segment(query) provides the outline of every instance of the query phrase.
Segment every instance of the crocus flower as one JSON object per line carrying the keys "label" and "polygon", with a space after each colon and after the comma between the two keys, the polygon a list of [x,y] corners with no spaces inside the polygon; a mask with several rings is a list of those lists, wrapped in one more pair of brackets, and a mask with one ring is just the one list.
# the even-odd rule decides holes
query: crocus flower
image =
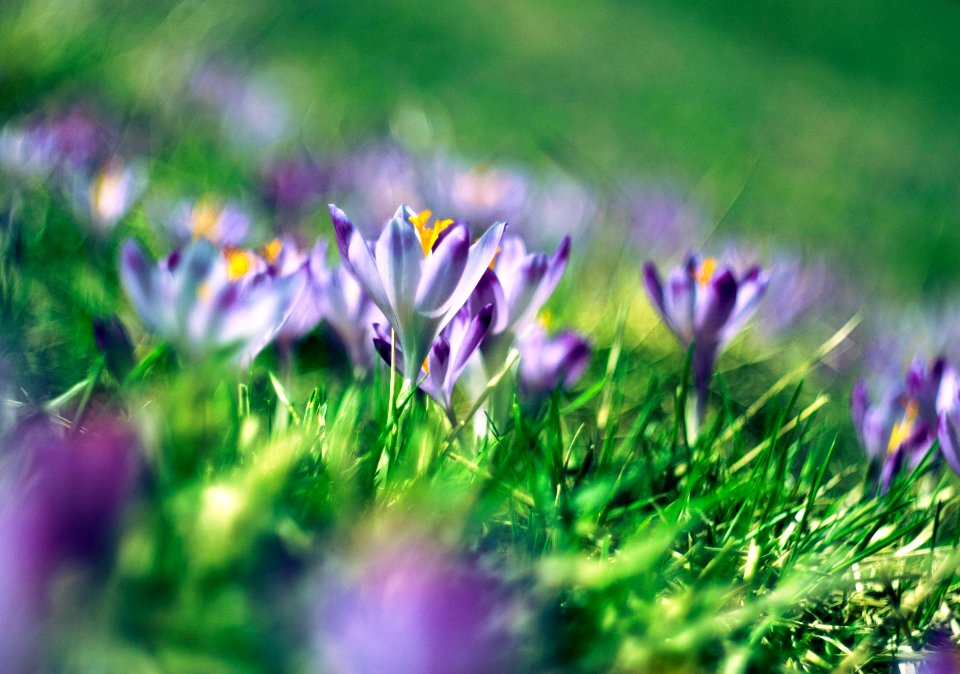
{"label": "crocus flower", "polygon": [[915,466],[929,450],[937,436],[938,422],[937,408],[941,381],[947,368],[945,360],[937,359],[930,366],[919,356],[911,365],[903,383],[889,386],[879,401],[871,403],[865,382],[860,381],[855,385],[851,398],[851,413],[858,438],[872,460],[881,465],[880,480],[881,491],[886,492],[895,476],[904,465]]}
{"label": "crocus flower", "polygon": [[960,474],[960,375],[954,367],[947,367],[943,374],[936,402],[937,422],[937,434],[940,441],[940,451],[945,459],[954,471]]}
{"label": "crocus flower", "polygon": [[487,304],[494,305],[494,319],[489,336],[484,341],[482,348],[486,368],[489,374],[493,374],[503,365],[510,348],[519,337],[535,323],[536,316],[558,284],[569,260],[570,242],[569,237],[564,237],[551,257],[541,253],[528,253],[522,239],[512,236],[504,238],[499,252],[490,269],[486,270],[470,300],[476,310]]}
{"label": "crocus flower", "polygon": [[657,269],[651,262],[645,263],[643,275],[647,292],[655,308],[685,349],[693,343],[692,368],[697,399],[696,416],[699,423],[704,418],[708,397],[708,387],[712,376],[716,358],[729,341],[739,333],[754,312],[767,287],[769,277],[758,267],[752,267],[738,279],[729,267],[718,267],[715,258],[702,259],[691,253],[684,265],[671,271],[664,286]]}
{"label": "crocus flower", "polygon": [[529,178],[519,170],[493,164],[468,163],[441,153],[419,165],[420,189],[427,202],[435,205],[439,211],[459,214],[466,222],[487,222],[507,219],[509,214],[511,221],[524,217],[530,194]]}
{"label": "crocus flower", "polygon": [[519,371],[519,394],[532,403],[548,396],[558,387],[565,389],[572,387],[584,373],[589,363],[591,350],[587,341],[573,332],[565,331],[551,337],[541,328],[537,327],[527,332],[517,345],[520,352]]}
{"label": "crocus flower", "polygon": [[[486,304],[474,316],[468,303],[463,306],[437,337],[424,363],[420,387],[443,407],[452,423],[456,425],[457,421],[453,406],[453,394],[456,383],[466,368],[470,358],[486,336],[491,324],[494,308],[492,304]],[[389,334],[379,324],[374,326],[375,333],[374,344],[381,357],[389,364],[395,350],[396,366],[401,372],[405,369],[403,351],[392,347]]]}
{"label": "crocus flower", "polygon": [[297,340],[310,332],[322,321],[325,268],[326,243],[318,239],[309,254],[302,252],[293,240],[288,238],[284,240],[275,239],[261,249],[261,253],[268,265],[269,273],[282,277],[302,272],[304,277],[304,286],[292,305],[289,316],[280,329],[277,336],[279,340]]}
{"label": "crocus flower", "polygon": [[135,243],[129,240],[122,249],[121,277],[125,290],[147,326],[180,349],[197,357],[208,356],[220,352],[237,353],[245,365],[275,337],[288,317],[294,302],[303,289],[305,272],[276,277],[267,272],[265,262],[252,252],[240,250],[221,251],[203,238],[155,265]]}
{"label": "crocus flower", "polygon": [[342,259],[356,277],[372,300],[384,314],[396,334],[396,341],[405,358],[403,376],[408,387],[416,384],[422,363],[440,332],[466,302],[496,253],[506,225],[498,222],[471,246],[469,228],[464,224],[447,220],[435,222],[428,228],[429,211],[417,214],[403,204],[388,223],[374,247],[367,243],[342,211],[331,204],[330,210]]}
{"label": "crocus flower", "polygon": [[511,600],[502,582],[430,540],[392,537],[376,543],[325,574],[313,621],[314,647],[325,671],[365,674],[388,672],[395,674],[462,674],[513,671],[517,665],[516,632],[522,623],[523,611],[518,603]]}
{"label": "crocus flower", "polygon": [[315,207],[323,193],[328,189],[331,182],[330,170],[319,165],[307,156],[299,158],[269,163],[263,173],[261,191],[264,201],[282,216],[288,218],[296,218]]}
{"label": "crocus flower", "polygon": [[193,202],[182,201],[173,208],[171,214],[163,219],[171,233],[175,244],[181,246],[200,239],[206,239],[219,246],[239,247],[245,244],[251,226],[251,219],[247,212],[237,204],[223,201],[211,195],[205,195]]}
{"label": "crocus flower", "polygon": [[625,196],[614,204],[614,217],[626,225],[629,236],[640,250],[655,252],[658,256],[669,257],[681,255],[691,241],[701,240],[704,217],[692,201],[681,193],[666,186],[639,183],[623,187]]}
{"label": "crocus flower", "polygon": [[71,191],[74,208],[101,230],[112,228],[131,208],[145,189],[147,182],[145,166],[138,162],[125,162],[118,157],[114,157],[109,161],[90,179],[80,175],[73,177],[74,185]]}
{"label": "crocus flower", "polygon": [[373,364],[374,350],[374,325],[386,320],[383,314],[370,298],[353,275],[342,264],[333,269],[325,268],[321,275],[322,298],[321,303],[323,318],[332,329],[345,349],[355,369],[360,372],[368,372]]}

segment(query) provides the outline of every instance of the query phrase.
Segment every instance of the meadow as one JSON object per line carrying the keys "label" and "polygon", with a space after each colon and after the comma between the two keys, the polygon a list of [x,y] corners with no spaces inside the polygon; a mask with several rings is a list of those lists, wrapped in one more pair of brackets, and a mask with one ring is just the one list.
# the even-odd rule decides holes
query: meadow
{"label": "meadow", "polygon": [[663,2],[305,3],[238,7],[222,2],[25,2],[0,8],[0,667],[3,671],[284,672],[955,672],[958,666],[960,407],[956,254],[960,254],[955,49],[960,8],[927,0],[921,9],[861,2],[788,6],[757,0],[678,7]]}

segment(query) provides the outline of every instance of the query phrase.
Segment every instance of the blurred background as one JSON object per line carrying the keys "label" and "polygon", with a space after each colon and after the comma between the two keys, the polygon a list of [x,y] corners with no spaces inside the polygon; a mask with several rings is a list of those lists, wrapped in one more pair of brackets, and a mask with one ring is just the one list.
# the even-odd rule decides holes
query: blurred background
{"label": "blurred background", "polygon": [[[592,1],[314,2],[267,3],[63,0],[6,2],[0,12],[0,113],[6,120],[63,101],[96,101],[128,127],[147,126],[160,152],[151,168],[151,181],[188,180],[194,191],[229,191],[250,178],[242,153],[283,154],[308,148],[313,157],[336,153],[384,136],[414,152],[440,148],[472,160],[521,165],[532,171],[561,170],[600,190],[622,184],[624,176],[670,184],[702,207],[712,239],[739,234],[821,254],[887,297],[937,297],[960,284],[960,105],[959,4],[951,0],[925,0],[919,3],[738,0],[726,3],[607,0]],[[184,113],[182,103],[191,96],[211,105],[234,106],[221,121],[236,140],[235,155],[209,153],[209,119]]]}

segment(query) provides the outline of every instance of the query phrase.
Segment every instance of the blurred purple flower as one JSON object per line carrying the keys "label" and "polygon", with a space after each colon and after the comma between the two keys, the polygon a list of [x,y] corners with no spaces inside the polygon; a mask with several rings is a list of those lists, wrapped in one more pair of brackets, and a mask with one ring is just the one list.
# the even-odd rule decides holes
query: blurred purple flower
{"label": "blurred purple flower", "polygon": [[960,674],[960,650],[954,642],[949,631],[945,629],[936,629],[928,640],[926,656],[913,671],[917,674]]}
{"label": "blurred purple flower", "polygon": [[768,285],[768,276],[758,267],[752,267],[738,279],[729,267],[718,267],[715,258],[700,259],[696,254],[691,254],[682,267],[673,268],[664,285],[656,268],[651,262],[646,263],[643,274],[646,290],[655,308],[685,349],[694,344],[691,364],[697,401],[696,416],[699,423],[704,418],[708,397],[708,390],[716,359],[722,350],[742,329],[754,312]]}
{"label": "blurred purple flower", "polygon": [[881,466],[880,477],[881,492],[886,492],[895,476],[904,465],[915,466],[929,450],[937,436],[938,422],[938,399],[947,364],[942,358],[929,365],[924,359],[917,357],[908,370],[904,382],[888,386],[878,402],[872,404],[864,381],[857,381],[851,396],[851,412],[855,429],[862,445],[870,457]]}
{"label": "blurred purple flower", "polygon": [[226,353],[238,354],[241,364],[247,364],[278,334],[304,287],[307,273],[305,268],[284,276],[270,274],[266,262],[250,251],[230,250],[222,252],[203,238],[193,243],[182,252],[175,252],[157,264],[148,259],[135,242],[126,241],[121,258],[121,280],[130,299],[148,327],[180,349],[197,357]]}
{"label": "blurred purple flower", "polygon": [[326,243],[318,239],[309,254],[303,253],[292,239],[287,238],[282,241],[277,239],[270,242],[261,250],[271,274],[280,278],[295,274],[302,273],[304,280],[303,290],[298,294],[290,310],[288,319],[284,322],[277,335],[277,339],[283,341],[297,340],[312,331],[322,321],[323,313]]}
{"label": "blurred purple flower", "polygon": [[396,334],[397,343],[405,358],[403,374],[407,386],[415,387],[422,363],[440,332],[466,302],[496,253],[506,225],[498,222],[485,232],[475,244],[471,245],[469,227],[449,220],[435,221],[432,228],[426,225],[431,213],[427,211],[417,214],[403,204],[386,225],[374,247],[367,243],[341,210],[331,204],[330,210],[343,263],[352,271],[371,299],[382,311]]}
{"label": "blurred purple flower", "polygon": [[205,239],[219,246],[229,246],[236,247],[244,245],[251,228],[251,219],[248,213],[239,205],[229,202],[224,203],[212,195],[205,195],[192,202],[188,201],[181,201],[168,211],[168,215],[161,218],[169,230],[176,246],[183,246],[193,241]]}
{"label": "blurred purple flower", "polygon": [[941,453],[953,470],[960,476],[960,375],[954,367],[947,365],[942,377],[936,402],[937,424],[937,436],[940,442]]}
{"label": "blurred purple flower", "polygon": [[111,545],[124,505],[131,499],[140,467],[136,439],[130,429],[112,420],[99,419],[88,424],[73,436],[65,436],[62,430],[37,420],[25,422],[8,439],[3,482],[0,486],[0,626],[0,666],[5,671],[29,671],[34,664],[29,662],[32,651],[41,645],[36,643],[47,590],[55,573],[68,564],[88,564],[100,561]]}
{"label": "blurred purple flower", "polygon": [[[453,405],[453,391],[458,380],[467,366],[469,360],[486,336],[491,324],[494,308],[492,304],[487,304],[474,315],[468,305],[463,306],[441,332],[433,344],[423,364],[420,388],[443,407],[453,426],[458,425]],[[389,334],[378,324],[374,326],[375,334],[374,345],[381,357],[390,365],[393,350]],[[404,360],[402,350],[396,349],[396,368],[404,372]]]}
{"label": "blurred purple flower", "polygon": [[72,177],[73,184],[69,192],[74,208],[81,216],[87,218],[101,231],[112,228],[124,216],[140,197],[147,185],[147,175],[145,167],[141,162],[125,162],[117,156],[109,160],[91,179],[80,173]]}
{"label": "blurred purple flower", "polygon": [[620,219],[626,224],[629,234],[640,250],[651,252],[662,258],[673,258],[682,254],[693,241],[701,240],[703,217],[700,211],[687,199],[661,185],[639,185],[625,187],[627,195],[614,206],[615,218]]}
{"label": "blurred purple flower", "polygon": [[530,188],[528,177],[517,170],[491,164],[470,163],[445,155],[438,155],[424,162],[419,166],[420,180],[420,190],[426,202],[432,204],[441,212],[457,213],[463,220],[470,223],[512,220],[522,216],[529,204]]}
{"label": "blurred purple flower", "polygon": [[189,78],[186,88],[193,98],[220,116],[222,128],[226,136],[240,149],[262,152],[264,147],[277,144],[291,133],[290,112],[286,100],[278,88],[264,78],[245,73],[228,65],[210,60],[196,69]]}
{"label": "blurred purple flower", "polygon": [[346,674],[463,674],[514,671],[517,667],[519,641],[517,634],[522,622],[522,608],[510,598],[503,584],[471,563],[458,558],[430,541],[391,537],[327,574],[313,620],[314,645],[324,670]]}
{"label": "blurred purple flower", "polygon": [[548,396],[557,388],[569,389],[580,379],[589,364],[591,350],[588,341],[572,332],[566,330],[550,338],[541,328],[534,328],[526,333],[518,342],[518,348],[520,352],[519,371],[519,394],[532,403]]}
{"label": "blurred purple flower", "polygon": [[300,158],[271,162],[264,171],[261,183],[261,191],[265,202],[285,219],[297,219],[317,206],[324,195],[329,191],[332,179],[331,170],[319,165],[309,157],[305,156]]}

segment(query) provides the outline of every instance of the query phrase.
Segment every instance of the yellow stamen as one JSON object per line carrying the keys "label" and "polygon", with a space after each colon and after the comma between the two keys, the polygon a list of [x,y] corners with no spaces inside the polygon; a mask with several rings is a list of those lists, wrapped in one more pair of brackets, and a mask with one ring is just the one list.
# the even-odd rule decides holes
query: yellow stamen
{"label": "yellow stamen", "polygon": [[197,298],[202,301],[207,301],[211,299],[212,293],[211,289],[207,283],[202,283],[197,286]]}
{"label": "yellow stamen", "polygon": [[190,222],[193,240],[197,240],[205,238],[216,244],[216,228],[220,218],[222,210],[218,203],[212,197],[203,197],[197,201],[192,210],[190,218]]}
{"label": "yellow stamen", "polygon": [[241,278],[251,271],[254,265],[254,255],[248,251],[236,249],[225,249],[224,254],[227,263],[228,273],[228,280],[235,281]]}
{"label": "yellow stamen", "polygon": [[502,250],[502,246],[498,246],[492,259],[488,267],[492,271],[493,271],[498,257]]}
{"label": "yellow stamen", "polygon": [[430,370],[429,367],[429,356],[424,359],[424,360],[422,364],[422,369],[423,369],[425,373],[429,375]]}
{"label": "yellow stamen", "polygon": [[426,226],[432,215],[432,211],[428,209],[410,216],[410,222],[414,225],[420,240],[425,256],[429,255],[438,238],[440,233],[450,226],[454,221],[451,219],[435,220],[432,228]]}
{"label": "yellow stamen", "polygon": [[538,317],[538,322],[543,329],[548,330],[550,329],[554,322],[554,316],[552,312],[548,309],[543,309],[540,313]]}
{"label": "yellow stamen", "polygon": [[711,281],[716,270],[717,263],[716,259],[712,257],[708,257],[703,260],[697,268],[695,272],[695,278],[697,282],[701,287],[705,286]]}
{"label": "yellow stamen", "polygon": [[283,249],[283,243],[278,239],[273,239],[262,248],[262,255],[268,264],[276,264]]}
{"label": "yellow stamen", "polygon": [[888,444],[888,453],[893,453],[908,439],[913,432],[915,422],[919,413],[918,405],[914,400],[910,400],[907,404],[902,419],[895,424],[891,432]]}

